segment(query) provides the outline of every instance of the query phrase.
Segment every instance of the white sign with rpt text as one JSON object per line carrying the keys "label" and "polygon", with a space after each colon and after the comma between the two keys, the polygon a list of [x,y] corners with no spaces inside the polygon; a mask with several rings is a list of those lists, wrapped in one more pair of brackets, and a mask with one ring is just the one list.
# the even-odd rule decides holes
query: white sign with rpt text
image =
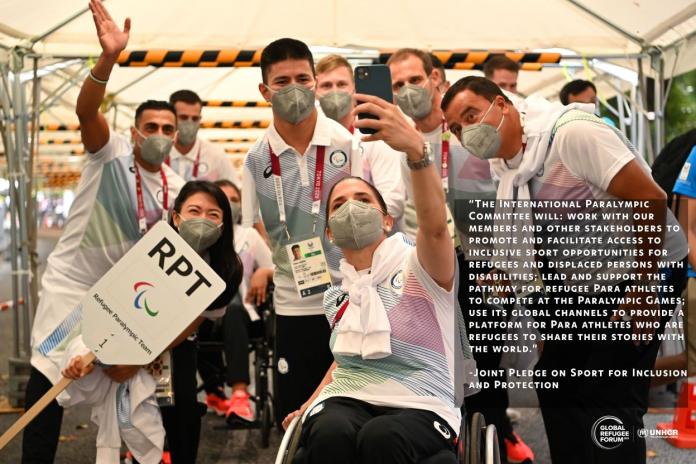
{"label": "white sign with rpt text", "polygon": [[157,224],[132,247],[90,290],[82,300],[82,333],[84,342],[102,363],[113,365],[121,364],[146,365],[152,361],[199,315],[224,291],[226,284],[196,252],[163,220]]}

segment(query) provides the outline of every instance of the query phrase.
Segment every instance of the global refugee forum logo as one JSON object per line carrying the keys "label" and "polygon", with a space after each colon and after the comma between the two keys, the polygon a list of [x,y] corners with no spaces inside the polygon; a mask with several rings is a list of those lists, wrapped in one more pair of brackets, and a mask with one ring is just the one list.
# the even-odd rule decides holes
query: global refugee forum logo
{"label": "global refugee forum logo", "polygon": [[148,282],[141,281],[134,284],[134,290],[136,294],[134,302],[134,307],[137,309],[144,309],[149,316],[154,317],[158,315],[158,311],[151,310],[148,304],[146,296],[147,290],[154,286]]}

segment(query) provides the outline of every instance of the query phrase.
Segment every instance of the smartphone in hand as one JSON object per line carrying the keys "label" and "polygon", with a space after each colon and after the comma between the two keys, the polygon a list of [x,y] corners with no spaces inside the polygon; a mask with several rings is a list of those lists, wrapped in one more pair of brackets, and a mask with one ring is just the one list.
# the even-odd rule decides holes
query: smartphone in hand
{"label": "smartphone in hand", "polygon": [[[355,85],[356,93],[376,96],[383,99],[389,103],[393,103],[393,98],[391,80],[391,75],[388,66],[379,64],[381,65],[363,65],[355,67]],[[358,119],[378,119],[377,116],[367,113],[358,113]],[[364,134],[374,134],[376,130],[368,128],[361,128],[360,132]]]}

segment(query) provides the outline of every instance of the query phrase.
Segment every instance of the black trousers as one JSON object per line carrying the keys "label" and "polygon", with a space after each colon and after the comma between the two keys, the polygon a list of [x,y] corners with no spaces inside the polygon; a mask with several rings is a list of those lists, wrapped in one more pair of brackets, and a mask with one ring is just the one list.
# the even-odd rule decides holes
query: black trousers
{"label": "black trousers", "polygon": [[[226,377],[227,383],[231,386],[240,382],[250,385],[249,347],[252,323],[245,307],[238,305],[234,305],[229,307],[223,320],[223,330],[224,350],[226,362]],[[260,324],[262,321],[254,321]]]}
{"label": "black trousers", "polygon": [[374,406],[368,403],[345,397],[336,397],[328,399],[312,408],[303,426],[300,447],[293,462],[297,464],[324,464],[330,462],[334,464],[378,463],[383,464],[413,464],[425,462],[456,463],[455,440],[457,435],[443,419],[430,411],[414,409],[400,409]]}
{"label": "black trousers", "polygon": [[329,347],[330,327],[324,315],[310,316],[286,316],[276,315],[276,347],[275,354],[277,386],[276,397],[276,421],[280,427],[284,418],[290,413],[298,409],[304,402],[308,400],[320,383],[333,361],[333,356]]}
{"label": "black trousers", "polygon": [[[640,464],[646,462],[646,441],[637,435],[637,430],[643,428],[643,416],[647,411],[650,376],[633,375],[634,370],[647,371],[653,369],[660,341],[656,338],[648,345],[635,346],[632,341],[611,340],[611,334],[631,334],[630,329],[590,330],[597,334],[606,333],[610,338],[606,341],[546,341],[536,369],[546,369],[547,376],[535,376],[535,381],[559,381],[559,388],[536,388],[548,440],[553,463],[574,464],[603,464],[624,463]],[[619,419],[629,434],[629,439],[613,449],[607,450],[595,445],[592,436],[593,425],[604,416],[613,416]],[[684,286],[686,270],[685,266],[672,270],[666,284],[674,286],[674,290],[667,295],[677,298]],[[568,373],[573,369],[603,369],[603,376],[571,377]],[[612,311],[616,306],[606,304],[588,305],[574,305],[576,309],[594,310],[598,315],[603,310]],[[610,377],[606,374],[609,369],[626,371],[628,375]],[[665,324],[671,316],[663,316],[656,334],[663,333]],[[551,375],[552,369],[565,370],[568,375],[562,378]],[[577,299],[577,294],[565,293],[548,296]],[[614,297],[622,295],[624,290],[599,295],[603,297]],[[674,305],[663,305],[661,309],[670,311],[674,310]],[[602,321],[609,318],[598,317],[583,319]],[[537,309],[549,309],[547,305],[537,305]]]}
{"label": "black trousers", "polygon": [[[484,306],[471,304],[469,298],[482,295],[475,279],[471,278],[473,274],[485,274],[489,270],[474,265],[469,261],[463,259],[463,254],[458,255],[460,277],[458,298],[467,328],[473,355],[478,369],[487,371],[499,369],[502,352],[495,353],[492,348],[497,345],[504,346],[505,342],[493,340],[476,340],[473,336],[479,333],[492,334],[496,332],[506,333],[506,329],[492,328],[480,329],[469,323],[482,322],[490,322],[492,316],[485,317],[475,314],[471,309],[480,309]],[[506,413],[509,403],[508,393],[506,388],[496,388],[492,386],[496,380],[506,382],[507,375],[496,377],[479,374],[479,381],[489,383],[490,387],[481,389],[477,394],[465,398],[462,414],[466,411],[469,416],[476,412],[483,414],[487,424],[494,424],[498,434],[501,463],[507,463],[505,438],[515,441],[512,425]],[[498,320],[503,321],[502,317]]]}
{"label": "black trousers", "polygon": [[[63,414],[63,408],[54,400],[24,429],[22,445],[22,464],[53,464],[59,439]],[[27,386],[25,400],[27,410],[32,406],[53,386],[47,377],[32,366]]]}
{"label": "black trousers", "polygon": [[163,423],[173,464],[195,464],[196,460],[200,436],[201,420],[206,411],[206,406],[197,401],[196,359],[197,351],[196,342],[186,340],[172,350],[172,378],[174,394],[174,405],[161,408]]}

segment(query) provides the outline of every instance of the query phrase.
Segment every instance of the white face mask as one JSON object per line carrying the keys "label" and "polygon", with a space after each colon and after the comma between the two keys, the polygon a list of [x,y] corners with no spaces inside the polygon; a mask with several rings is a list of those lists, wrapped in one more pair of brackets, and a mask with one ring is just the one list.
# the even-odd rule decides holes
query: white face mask
{"label": "white face mask", "polygon": [[462,129],[460,136],[460,140],[463,147],[473,155],[484,160],[491,159],[496,157],[501,144],[501,139],[499,131],[503,124],[505,117],[503,113],[501,121],[497,127],[492,126],[482,122],[494,106],[492,101],[490,106],[478,123],[469,126]]}

